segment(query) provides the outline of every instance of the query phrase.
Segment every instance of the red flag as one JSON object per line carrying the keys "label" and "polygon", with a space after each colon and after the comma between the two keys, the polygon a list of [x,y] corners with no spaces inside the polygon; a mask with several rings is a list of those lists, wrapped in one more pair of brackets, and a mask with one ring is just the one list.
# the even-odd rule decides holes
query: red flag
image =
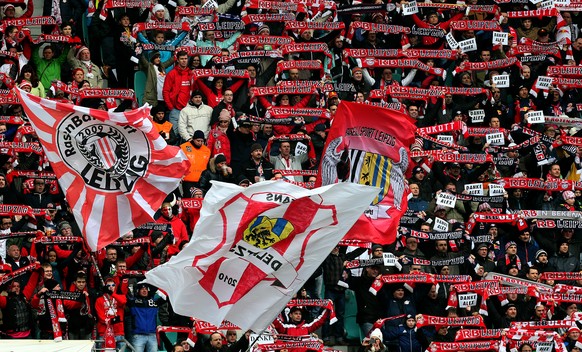
{"label": "red flag", "polygon": [[153,222],[152,217],[168,193],[174,190],[189,167],[189,161],[178,147],[168,146],[149,120],[149,109],[145,107],[128,112],[118,113],[91,109],[43,99],[17,89],[22,105],[34,128],[63,190],[77,222],[86,237],[86,241],[93,251],[103,248],[127,232],[147,222]]}
{"label": "red flag", "polygon": [[384,244],[394,243],[396,237],[396,230],[400,219],[407,208],[408,187],[405,181],[405,175],[409,166],[409,147],[414,141],[416,127],[413,122],[407,115],[397,111],[364,104],[342,102],[339,106],[329,133],[321,161],[318,184],[325,185],[346,181],[378,187],[380,191],[366,212],[359,219],[343,239],[355,239]]}

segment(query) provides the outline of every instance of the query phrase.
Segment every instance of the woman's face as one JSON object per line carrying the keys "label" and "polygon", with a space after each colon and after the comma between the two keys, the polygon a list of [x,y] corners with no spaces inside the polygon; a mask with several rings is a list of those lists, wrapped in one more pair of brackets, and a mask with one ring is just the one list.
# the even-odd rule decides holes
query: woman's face
{"label": "woman's face", "polygon": [[26,80],[30,80],[32,75],[32,73],[30,72],[24,72],[23,75]]}
{"label": "woman's face", "polygon": [[285,95],[284,94],[281,98],[280,103],[280,105],[285,106],[286,106],[290,105],[289,96]]}
{"label": "woman's face", "polygon": [[223,86],[223,81],[222,79],[218,79],[215,84],[216,88],[222,88]]}
{"label": "woman's face", "polygon": [[74,80],[79,83],[84,80],[84,72],[82,71],[76,71],[73,77],[74,77]]}

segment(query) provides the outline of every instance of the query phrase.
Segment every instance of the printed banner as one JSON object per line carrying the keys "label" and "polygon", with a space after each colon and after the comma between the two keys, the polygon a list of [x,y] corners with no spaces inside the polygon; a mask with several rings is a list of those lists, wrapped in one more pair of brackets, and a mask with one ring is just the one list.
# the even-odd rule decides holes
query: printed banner
{"label": "printed banner", "polygon": [[116,113],[86,108],[39,98],[17,89],[17,94],[23,102],[23,107],[38,135],[52,168],[57,176],[77,222],[91,249],[95,251],[104,247],[125,233],[146,222],[153,221],[152,217],[168,193],[175,189],[190,165],[180,148],[167,146],[149,119],[149,109],[145,107],[125,113]]}
{"label": "printed banner", "polygon": [[283,309],[293,294],[301,288],[325,258],[320,253],[329,253],[377,194],[377,189],[350,183],[343,183],[313,190],[307,190],[284,182],[264,181],[243,189],[236,185],[216,182],[205,197],[200,219],[194,231],[191,242],[167,263],[153,269],[146,274],[146,281],[166,291],[175,312],[187,316],[195,316],[216,325],[226,320],[245,330],[250,329],[260,331],[272,322],[274,316]]}
{"label": "printed banner", "polygon": [[[408,116],[399,112],[355,103],[341,102],[328,135],[326,146],[323,153],[318,180],[318,184],[325,185],[345,181],[376,186],[381,189],[369,208],[348,233],[346,239],[360,239],[382,244],[395,242],[398,223],[407,208],[408,187],[404,181],[409,164],[408,147],[414,140],[415,126]],[[337,167],[344,152],[347,153],[350,172],[346,174],[340,174]],[[358,116],[369,116],[363,122]]]}

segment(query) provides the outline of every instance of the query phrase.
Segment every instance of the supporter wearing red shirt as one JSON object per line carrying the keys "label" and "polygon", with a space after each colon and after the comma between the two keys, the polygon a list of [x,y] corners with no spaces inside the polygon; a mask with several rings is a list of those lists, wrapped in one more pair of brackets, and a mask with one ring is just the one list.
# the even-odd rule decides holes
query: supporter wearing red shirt
{"label": "supporter wearing red shirt", "polygon": [[177,64],[166,76],[162,93],[167,106],[170,111],[168,119],[173,125],[174,132],[178,135],[178,123],[180,111],[182,109],[187,105],[190,98],[190,90],[192,78],[193,77],[192,72],[188,67],[188,54],[184,51],[180,51],[177,55]]}
{"label": "supporter wearing red shirt", "polygon": [[188,242],[189,240],[188,232],[185,225],[181,219],[173,215],[172,210],[172,205],[169,203],[163,203],[161,208],[161,212],[162,216],[155,221],[158,223],[167,223],[171,224],[174,240],[173,244],[169,246],[168,251],[168,257],[178,253],[180,244],[184,241]]}

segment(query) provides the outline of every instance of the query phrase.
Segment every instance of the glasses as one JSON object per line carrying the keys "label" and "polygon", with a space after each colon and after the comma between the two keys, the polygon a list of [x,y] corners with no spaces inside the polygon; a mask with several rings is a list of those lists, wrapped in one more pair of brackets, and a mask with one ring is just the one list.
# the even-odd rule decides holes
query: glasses
{"label": "glasses", "polygon": [[106,287],[114,287],[117,285],[113,283],[111,284],[106,284]]}

